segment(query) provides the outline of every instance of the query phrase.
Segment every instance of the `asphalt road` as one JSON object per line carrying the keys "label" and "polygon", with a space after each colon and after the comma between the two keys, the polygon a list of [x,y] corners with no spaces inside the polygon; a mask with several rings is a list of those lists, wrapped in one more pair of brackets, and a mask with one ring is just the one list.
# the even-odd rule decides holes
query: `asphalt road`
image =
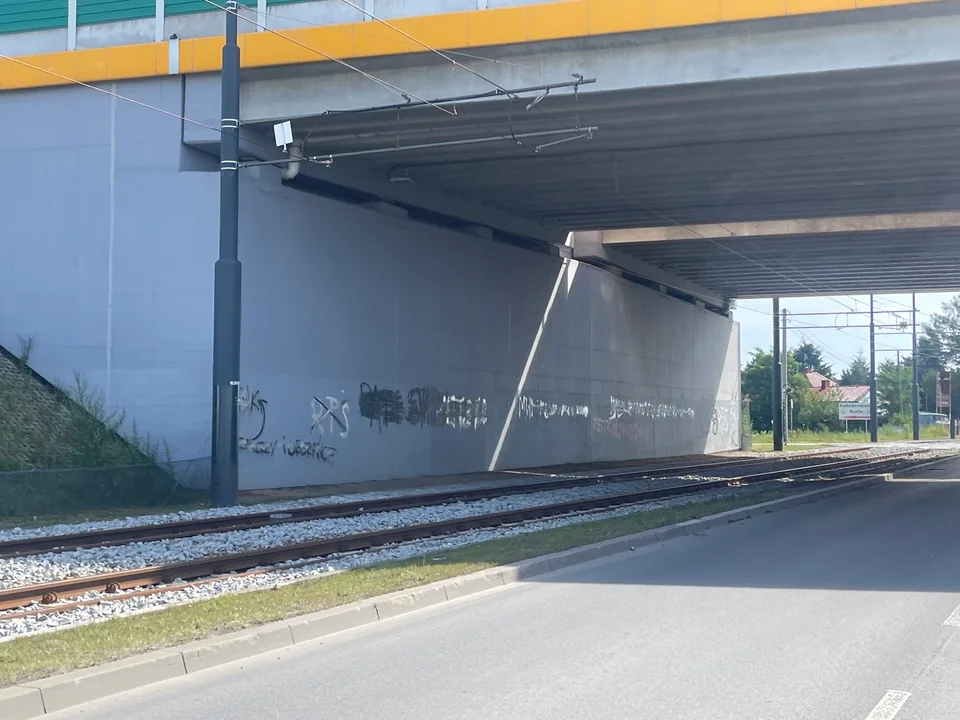
{"label": "asphalt road", "polygon": [[896,482],[651,547],[307,645],[168,682],[48,717],[108,720],[273,720],[391,720],[449,718],[718,720],[774,719],[849,720],[955,720],[960,717],[960,628],[946,624],[951,615],[960,622],[960,482],[947,482],[940,472],[935,483],[919,480]]}

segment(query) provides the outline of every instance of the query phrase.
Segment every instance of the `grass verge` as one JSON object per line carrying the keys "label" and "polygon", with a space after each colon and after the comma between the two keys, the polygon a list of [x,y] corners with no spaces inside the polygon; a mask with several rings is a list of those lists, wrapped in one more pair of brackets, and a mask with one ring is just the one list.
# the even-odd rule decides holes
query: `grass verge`
{"label": "grass verge", "polygon": [[[789,440],[793,443],[803,443],[805,448],[809,448],[811,443],[864,443],[869,442],[869,435],[860,428],[847,433],[832,431],[798,431],[794,430],[789,433]],[[904,442],[912,439],[910,428],[899,428],[887,425],[879,428],[878,438],[880,442]],[[938,426],[923,426],[920,430],[920,436],[922,440],[932,440],[949,439],[949,429]],[[756,432],[752,434],[754,450],[759,445],[772,445],[772,432]]]}
{"label": "grass verge", "polygon": [[[788,444],[784,446],[784,450],[788,452],[799,452],[828,449],[834,447],[833,445],[824,443],[825,444],[812,443],[810,444]],[[751,450],[757,452],[773,452],[773,445],[772,441],[768,442],[754,442],[751,447]]]}
{"label": "grass verge", "polygon": [[777,488],[719,499],[654,510],[483,542],[452,550],[344,572],[330,577],[300,582],[279,588],[226,596],[136,616],[125,617],[56,632],[0,642],[0,687],[98,664],[215,635],[322,610],[379,595],[493,567],[759,503],[797,492],[790,488]]}

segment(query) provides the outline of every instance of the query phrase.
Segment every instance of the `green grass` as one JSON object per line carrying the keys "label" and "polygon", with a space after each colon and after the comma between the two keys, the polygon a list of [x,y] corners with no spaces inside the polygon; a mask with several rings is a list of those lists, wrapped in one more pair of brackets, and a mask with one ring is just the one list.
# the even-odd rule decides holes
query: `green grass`
{"label": "green grass", "polygon": [[[788,439],[791,444],[804,444],[794,449],[808,449],[811,444],[840,443],[856,443],[869,442],[869,433],[865,433],[861,430],[847,433],[830,431],[811,432],[807,431],[790,431]],[[898,432],[896,428],[885,426],[880,428],[878,435],[880,442],[893,442],[911,440],[913,435],[908,427],[905,432]],[[921,428],[920,438],[924,440],[949,439],[949,431],[945,428],[932,426]],[[753,446],[762,445],[772,445],[772,432],[753,433]]]}
{"label": "green grass", "polygon": [[237,594],[140,615],[121,618],[62,631],[11,640],[0,644],[0,687],[115,660],[153,650],[329,608],[359,600],[513,562],[767,501],[796,491],[788,488],[779,488],[726,498],[634,513],[623,516],[479,543],[445,552],[348,571],[325,578],[304,581],[276,589]]}
{"label": "green grass", "polygon": [[102,508],[155,507],[194,504],[202,499],[200,494],[180,486],[161,464],[169,462],[170,451],[166,446],[138,433],[136,423],[129,423],[129,433],[123,432],[127,425],[123,410],[109,408],[103,394],[80,374],[75,374],[74,387],[66,388],[50,384],[32,371],[29,362],[34,341],[22,337],[19,357],[0,351],[0,439],[0,517],[6,518],[6,525],[39,516],[96,514]]}
{"label": "green grass", "polygon": [[[795,451],[800,452],[814,450],[821,450],[833,447],[830,443],[805,443],[803,444],[788,444],[783,447],[787,451]],[[773,447],[772,441],[761,440],[760,442],[754,441],[750,449],[753,451],[761,452],[772,451]]]}

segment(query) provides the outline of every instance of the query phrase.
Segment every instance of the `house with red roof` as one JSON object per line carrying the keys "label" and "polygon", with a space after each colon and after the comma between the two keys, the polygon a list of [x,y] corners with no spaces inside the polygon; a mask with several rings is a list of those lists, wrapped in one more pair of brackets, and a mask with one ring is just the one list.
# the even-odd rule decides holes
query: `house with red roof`
{"label": "house with red roof", "polygon": [[832,401],[854,403],[865,403],[869,402],[870,387],[866,385],[842,386],[826,376],[816,371],[806,371],[804,374],[813,390],[819,394],[827,397]]}

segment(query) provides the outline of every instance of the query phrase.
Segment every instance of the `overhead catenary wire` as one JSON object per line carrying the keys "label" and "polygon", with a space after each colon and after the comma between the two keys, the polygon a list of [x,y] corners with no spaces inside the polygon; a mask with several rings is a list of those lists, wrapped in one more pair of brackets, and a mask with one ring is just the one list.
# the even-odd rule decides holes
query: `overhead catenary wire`
{"label": "overhead catenary wire", "polygon": [[[238,10],[234,10],[210,0],[203,1],[217,9],[234,14],[264,31],[274,34],[307,50],[356,72],[370,80],[395,92],[407,99],[412,98],[449,115],[455,116],[503,140],[517,140],[512,136],[502,135],[493,130],[461,116],[433,102],[429,101],[369,73],[349,63],[303,43],[246,17],[241,16]],[[6,55],[0,55],[0,59],[4,59],[83,87],[87,88],[219,133],[222,129],[81,81]],[[349,0],[342,1],[462,69],[489,83],[511,98],[516,98],[515,92],[509,90],[498,83],[459,62],[446,53],[430,46]],[[674,225],[684,227],[721,248],[739,256],[783,278],[801,285],[817,295],[828,298],[844,307],[849,307],[832,297],[778,271],[741,252],[735,250],[712,238],[707,238],[692,228],[675,221],[663,214],[630,198],[633,202],[646,211],[655,214]],[[246,142],[275,151],[273,147],[247,139]],[[728,228],[720,224],[733,237],[739,237]],[[532,103],[531,107],[536,107],[542,111],[537,103]],[[795,268],[796,272],[806,275]],[[470,56],[488,60],[479,56]],[[828,285],[826,290],[832,290]]]}
{"label": "overhead catenary wire", "polygon": [[[543,68],[535,68],[521,64],[448,49],[441,51],[425,43],[354,3],[348,3],[361,12],[410,39],[428,50],[437,54],[497,88],[494,94],[509,97],[515,101],[520,100],[519,95],[524,92],[531,92],[538,88],[513,89],[507,88],[482,74],[454,60],[451,56],[455,56],[543,73]],[[566,75],[577,79],[572,83],[549,83],[544,86],[546,93],[530,104],[527,109],[535,108],[547,118],[559,123],[561,127],[567,127],[539,106],[539,101],[553,88],[573,86],[576,93],[579,86],[595,82],[576,73]],[[269,17],[284,20],[311,28],[314,24],[301,18],[296,18],[271,11]],[[304,143],[312,136],[322,115],[318,115],[306,136]],[[383,108],[365,108],[361,110],[343,111],[326,111],[325,114],[369,111]],[[415,105],[409,102],[405,105],[391,106],[397,109]],[[559,71],[546,70],[546,72],[561,76]],[[264,25],[257,25],[262,30],[269,30]],[[480,99],[484,95],[477,95],[475,99]],[[439,104],[443,104],[435,100]]]}
{"label": "overhead catenary wire", "polygon": [[[381,18],[374,13],[358,5],[351,0],[341,0],[341,1],[359,11],[369,18],[382,24],[450,62],[456,66],[484,80],[504,92],[508,92],[503,86],[455,60],[446,53],[437,49]],[[855,308],[858,301],[851,296],[845,295],[855,302],[853,309],[831,296],[823,294],[822,297],[827,297],[848,309],[856,311]],[[753,260],[745,255],[729,248],[721,243],[710,239],[722,248],[740,255],[748,260]],[[542,95],[527,107],[528,111],[531,107],[539,108],[539,100],[546,95]],[[733,237],[740,237],[723,224],[718,224]],[[703,235],[687,225],[686,228],[706,239]],[[775,272],[773,269],[758,263],[767,270]],[[794,268],[796,272],[809,277],[807,274]],[[834,292],[832,288],[826,286],[828,291]],[[752,247],[756,247],[751,243],[745,241]],[[665,215],[660,216],[669,221]],[[843,297],[841,293],[835,294]]]}
{"label": "overhead catenary wire", "polygon": [[445,108],[373,75],[344,60],[337,58],[287,35],[241,15],[238,10],[234,10],[211,0],[202,1],[225,12],[233,14],[247,22],[265,31],[351,70],[405,98],[412,98],[445,114],[456,118],[483,131],[490,135],[512,142],[533,154],[538,154],[535,149],[498,132],[486,126]]}
{"label": "overhead catenary wire", "polygon": [[[366,16],[390,29],[451,63],[455,66],[494,86],[513,101],[519,101],[519,97],[500,84],[458,61],[445,52],[433,47],[357,4],[351,0],[342,0],[340,1],[361,12]],[[566,124],[539,108],[539,103],[536,99],[527,109],[536,108],[548,118],[566,129]]]}
{"label": "overhead catenary wire", "polygon": [[[866,338],[860,336],[841,326],[839,327],[819,328],[819,329],[836,331],[860,341],[867,342]],[[791,317],[792,329],[798,332],[809,331],[817,328]],[[943,362],[949,358],[944,354],[927,352],[918,349],[917,356],[931,358]],[[905,348],[899,348],[876,342],[876,348],[883,352],[908,352],[912,351]],[[772,313],[740,305],[737,309],[763,315],[772,318]],[[941,350],[954,353],[960,353],[960,346],[940,343],[939,346]],[[894,333],[882,333],[880,334],[902,335],[907,333],[907,331]],[[821,347],[820,343],[814,343]]]}

